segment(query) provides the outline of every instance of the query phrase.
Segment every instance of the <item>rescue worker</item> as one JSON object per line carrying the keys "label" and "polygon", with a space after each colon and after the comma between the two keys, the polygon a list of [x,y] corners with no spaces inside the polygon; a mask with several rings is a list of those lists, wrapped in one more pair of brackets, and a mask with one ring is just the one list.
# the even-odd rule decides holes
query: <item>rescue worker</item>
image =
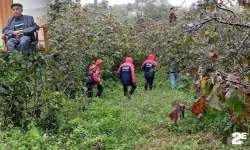
{"label": "rescue worker", "polygon": [[155,77],[155,72],[158,68],[158,64],[155,60],[155,56],[152,54],[151,54],[147,57],[149,58],[145,61],[144,62],[141,67],[142,71],[144,72],[145,82],[145,90],[148,90],[148,87],[151,91],[153,87],[154,75]]}
{"label": "rescue worker", "polygon": [[[133,63],[133,59],[131,57],[127,57],[125,60],[125,63],[121,64],[118,70],[118,77],[121,81],[123,85],[124,95],[125,96],[129,98],[127,99],[131,99],[131,96],[135,91],[137,87],[136,86],[135,71]],[[129,93],[128,92],[128,86],[131,86],[132,87]]]}
{"label": "rescue worker", "polygon": [[103,90],[103,86],[101,85],[101,81],[99,77],[100,71],[100,70],[102,67],[102,59],[97,59],[95,63],[94,65],[93,63],[93,65],[89,67],[87,74],[88,79],[87,80],[87,87],[88,97],[93,97],[93,89],[96,84],[97,84],[98,93],[97,93],[96,97],[100,97],[102,94]]}

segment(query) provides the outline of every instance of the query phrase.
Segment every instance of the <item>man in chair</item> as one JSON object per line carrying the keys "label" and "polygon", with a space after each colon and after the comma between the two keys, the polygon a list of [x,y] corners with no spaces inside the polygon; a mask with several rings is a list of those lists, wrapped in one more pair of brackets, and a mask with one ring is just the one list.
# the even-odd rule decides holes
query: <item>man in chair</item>
{"label": "man in chair", "polygon": [[34,32],[36,32],[36,30],[39,30],[39,26],[35,23],[33,18],[32,16],[22,15],[23,10],[23,6],[22,5],[18,3],[15,3],[11,5],[11,8],[13,11],[14,16],[9,18],[8,20],[8,24],[6,26],[2,31],[3,34],[8,37],[8,40],[6,44],[8,52],[9,51],[14,51],[18,49],[16,47],[18,44],[20,48],[17,50],[21,51],[28,51],[29,49],[30,43],[35,40]]}

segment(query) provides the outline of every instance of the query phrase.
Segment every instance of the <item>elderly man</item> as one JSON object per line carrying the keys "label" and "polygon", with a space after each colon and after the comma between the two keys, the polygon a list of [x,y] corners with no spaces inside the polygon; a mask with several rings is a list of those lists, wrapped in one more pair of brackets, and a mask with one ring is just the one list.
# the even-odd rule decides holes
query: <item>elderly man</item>
{"label": "elderly man", "polygon": [[16,47],[18,44],[20,48],[17,50],[21,51],[28,51],[30,43],[35,40],[34,32],[37,30],[39,30],[39,26],[34,22],[34,20],[32,16],[22,15],[23,10],[23,6],[22,5],[18,3],[15,3],[11,5],[11,8],[13,11],[14,16],[9,18],[8,20],[8,24],[6,26],[2,31],[3,34],[9,37],[6,45],[8,51],[13,51],[18,49]]}

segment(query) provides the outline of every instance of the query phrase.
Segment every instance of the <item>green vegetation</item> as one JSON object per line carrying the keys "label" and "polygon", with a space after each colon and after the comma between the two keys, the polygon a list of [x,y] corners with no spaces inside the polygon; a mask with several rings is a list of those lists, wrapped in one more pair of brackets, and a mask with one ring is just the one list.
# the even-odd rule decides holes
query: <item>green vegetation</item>
{"label": "green vegetation", "polygon": [[[28,108],[23,110],[23,114],[28,113],[21,121],[19,127],[12,124],[4,126],[3,117],[1,122],[0,147],[3,149],[89,149],[146,149],[154,148],[159,149],[176,149],[211,148],[221,148],[225,147],[220,143],[221,135],[223,129],[229,120],[228,116],[223,112],[208,111],[205,118],[199,121],[188,109],[184,119],[175,124],[168,118],[167,113],[171,108],[171,104],[175,101],[182,102],[189,106],[194,102],[196,96],[188,92],[184,84],[179,89],[173,90],[170,89],[169,81],[165,73],[165,68],[160,68],[161,71],[157,73],[155,83],[155,89],[152,91],[145,92],[143,87],[144,81],[142,73],[137,72],[137,80],[138,88],[131,101],[123,97],[121,84],[119,82],[110,80],[103,81],[105,91],[102,98],[94,98],[92,103],[86,97],[83,92],[73,99],[69,98],[60,92],[52,91],[41,95],[40,101],[37,105],[41,111],[40,116],[29,116],[34,110],[32,106],[33,102],[28,102]],[[15,74],[19,74],[21,70],[16,70]],[[2,113],[5,105],[1,104]]]}
{"label": "green vegetation", "polygon": [[[239,147],[231,146],[231,138],[226,139],[229,145],[223,145],[221,141],[225,136],[224,128],[233,120],[238,124],[244,125],[245,131],[249,131],[247,119],[250,115],[247,111],[249,100],[249,67],[250,63],[249,38],[249,25],[245,24],[249,18],[249,11],[243,11],[239,15],[225,9],[221,9],[216,2],[211,0],[193,7],[174,23],[166,22],[166,12],[169,4],[164,0],[162,5],[155,5],[155,1],[141,0],[135,2],[140,6],[145,6],[140,10],[144,13],[135,17],[131,25],[114,16],[105,1],[98,4],[81,7],[68,1],[62,2],[50,0],[49,7],[49,46],[50,54],[36,53],[0,53],[0,149],[91,149],[95,150],[112,149],[233,149],[238,148],[247,149],[250,143],[248,138],[247,143]],[[131,101],[123,97],[122,87],[117,78],[117,72],[118,67],[128,55],[133,57],[137,71],[137,90]],[[103,59],[102,82],[105,89],[102,98],[87,99],[84,88],[86,83],[85,74],[87,67],[98,58]],[[155,54],[161,70],[157,73],[153,91],[144,92],[144,80],[142,74],[139,70],[140,65],[149,53]],[[168,59],[172,58],[184,75],[190,74],[188,83],[179,82],[179,88],[171,91],[166,71]],[[238,95],[226,95],[215,86],[214,81],[229,80],[226,75],[237,72],[231,82],[231,88],[245,90]],[[175,123],[169,119],[168,113],[171,109],[173,102],[184,103],[187,107],[185,117]],[[236,113],[230,116],[226,107],[220,107],[221,111],[216,111],[217,105],[225,96],[227,106]],[[209,107],[202,109],[201,104],[208,103],[207,99],[203,98],[199,99],[201,94],[207,97],[212,94],[210,98],[213,107]],[[127,11],[119,9],[124,13],[138,6],[129,4],[121,6]],[[192,110],[197,110],[199,118],[191,114]],[[220,80],[215,79],[217,73],[221,73]],[[235,114],[245,119],[239,121]],[[243,131],[235,127],[231,131]],[[191,109],[195,103],[198,109]],[[194,88],[190,88],[198,78]],[[219,85],[224,90],[224,83]],[[236,86],[244,84],[244,88]],[[152,14],[148,13],[155,9]],[[213,91],[212,86],[216,87]]]}

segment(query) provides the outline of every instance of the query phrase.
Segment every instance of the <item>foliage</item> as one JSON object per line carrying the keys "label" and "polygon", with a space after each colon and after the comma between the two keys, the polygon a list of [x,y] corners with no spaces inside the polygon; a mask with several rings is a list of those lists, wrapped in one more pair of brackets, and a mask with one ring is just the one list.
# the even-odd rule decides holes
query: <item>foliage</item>
{"label": "foliage", "polygon": [[[170,52],[164,46],[168,44],[166,28],[163,23],[158,23],[143,17],[138,19],[136,28],[130,25],[121,25],[115,17],[104,9],[93,6],[89,6],[82,8],[67,1],[63,3],[56,3],[49,3],[49,41],[51,53],[47,55],[40,53],[1,53],[0,79],[1,117],[1,129],[5,132],[1,135],[1,139],[6,139],[6,141],[1,143],[1,147],[10,147],[11,149],[24,148],[61,148],[69,147],[73,149],[79,148],[86,149],[114,149],[118,148],[123,149],[131,149],[140,144],[145,142],[147,135],[151,127],[165,123],[161,117],[152,118],[151,109],[147,110],[147,107],[143,105],[141,109],[149,112],[139,125],[133,120],[134,114],[127,118],[123,107],[110,107],[109,103],[103,104],[94,100],[94,105],[88,105],[88,101],[83,90],[85,79],[84,77],[86,69],[96,58],[102,58],[104,61],[104,69],[102,73],[102,79],[106,79],[109,81],[103,83],[110,91],[111,98],[118,91],[107,82],[116,79],[116,72],[119,65],[123,62],[125,57],[129,56],[133,56],[136,68],[138,68],[149,53],[155,53],[159,62],[165,61],[165,57],[161,57],[163,53]],[[144,126],[145,120],[148,120],[148,125]],[[12,133],[16,133],[16,137],[11,137]],[[21,136],[22,141],[16,142]],[[114,100],[120,101],[120,96]],[[165,113],[162,108],[161,115]],[[164,45],[159,45],[160,41]],[[177,45],[172,45],[177,49]]]}
{"label": "foliage", "polygon": [[119,107],[110,106],[106,104],[95,102],[96,104],[91,107],[85,114],[80,111],[79,110],[76,114],[69,106],[59,109],[66,112],[62,112],[65,116],[70,114],[70,118],[64,117],[59,120],[64,123],[59,126],[60,128],[59,132],[56,134],[42,130],[32,123],[28,126],[27,132],[23,132],[17,128],[13,128],[0,134],[1,141],[0,144],[1,148],[8,149],[29,149],[27,148],[36,149],[60,149],[66,147],[70,149],[131,149],[137,144],[139,144],[145,141],[136,131],[132,125],[129,118],[126,117],[124,111]]}
{"label": "foliage", "polygon": [[[56,106],[56,100],[64,105],[60,108],[60,113],[56,113],[59,130],[55,133],[41,127],[40,122],[35,123],[34,121],[29,124],[26,131],[16,127],[10,127],[5,130],[1,130],[0,139],[0,147],[4,149],[62,149],[66,148],[71,149],[134,149],[138,148],[145,149],[152,144],[156,144],[155,142],[166,149],[174,147],[177,148],[181,146],[194,148],[199,146],[194,141],[201,139],[210,143],[200,143],[199,147],[210,148],[223,148],[217,140],[220,135],[216,133],[216,144],[211,144],[211,137],[207,136],[212,132],[217,133],[226,123],[228,119],[223,113],[219,114],[212,112],[207,112],[208,117],[200,121],[195,120],[191,113],[187,113],[184,119],[180,121],[180,125],[173,125],[167,118],[166,110],[171,109],[169,104],[175,101],[185,100],[185,104],[190,105],[193,100],[193,95],[182,91],[175,90],[171,90],[169,82],[165,77],[164,67],[163,70],[156,73],[155,86],[153,90],[146,93],[143,88],[138,88],[131,101],[122,98],[122,87],[120,83],[113,80],[103,81],[103,85],[110,85],[110,87],[105,87],[104,98],[94,98],[93,102],[90,106],[86,105],[86,109],[82,112],[81,106],[87,104],[85,96],[79,96],[74,99],[66,100],[61,93],[49,93],[42,96],[47,102],[51,99],[50,104]],[[144,86],[144,81],[143,74],[139,73],[137,75],[138,87]],[[191,130],[192,136],[186,136],[187,130]],[[158,132],[158,129],[163,129],[163,132]],[[57,98],[62,97],[62,99]]]}
{"label": "foliage", "polygon": [[[203,11],[207,11],[207,13],[198,13],[199,17],[199,21],[196,21],[187,25],[187,29],[184,33],[185,37],[192,41],[190,45],[200,56],[199,64],[201,64],[198,72],[200,77],[199,76],[200,85],[195,86],[202,90],[202,94],[191,107],[191,112],[201,118],[208,109],[208,106],[221,111],[225,108],[228,109],[232,124],[227,129],[232,131],[233,127],[239,127],[246,123],[249,115],[248,105],[249,93],[249,81],[247,75],[249,64],[249,41],[248,37],[249,33],[249,26],[245,24],[243,20],[247,19],[247,10],[240,14],[236,14],[227,8],[226,4],[218,4],[213,1],[207,1],[207,3],[198,4],[197,6],[194,6],[191,13],[195,16],[195,10]],[[240,127],[238,131],[246,131],[245,128]],[[198,40],[201,44],[197,44]],[[198,34],[203,35],[203,37],[198,35]],[[236,72],[233,74],[230,72]]]}
{"label": "foliage", "polygon": [[[5,118],[3,119],[5,126],[11,123],[20,126],[23,119],[26,120],[31,120],[25,117],[35,117],[38,106],[38,98],[41,93],[46,86],[42,86],[46,77],[42,75],[44,75],[45,71],[41,68],[39,68],[45,64],[43,56],[35,56],[30,53],[25,53],[22,55],[17,52],[13,53],[6,53],[0,54],[1,65],[0,68],[1,71],[0,84],[1,114]],[[38,76],[40,75],[44,77],[44,78],[40,78],[38,82]]]}
{"label": "foliage", "polygon": [[[64,11],[67,12],[63,16],[52,11],[51,12],[51,23],[49,31],[50,48],[59,55],[67,54],[67,59],[72,59],[69,61],[71,65],[64,66],[64,69],[75,65],[83,71],[83,66],[87,66],[94,60],[101,57],[105,63],[103,78],[107,78],[114,75],[120,63],[122,63],[127,56],[133,56],[136,67],[138,69],[146,54],[153,53],[159,58],[158,60],[166,63],[168,55],[175,55],[181,62],[185,57],[188,62],[180,64],[180,67],[185,66],[186,63],[190,63],[191,59],[197,56],[194,54],[189,56],[188,47],[180,48],[180,42],[176,41],[176,37],[168,38],[168,31],[169,27],[164,24],[164,22],[156,22],[143,16],[138,16],[135,26],[129,25],[124,25],[120,24],[116,17],[114,17],[111,13],[93,6],[87,6],[83,8],[77,7],[73,7],[70,5],[65,5]],[[73,59],[76,55],[80,59]],[[53,4],[50,9],[55,7]],[[56,19],[53,19],[55,14]],[[64,51],[63,54],[59,51]]]}
{"label": "foliage", "polygon": [[[231,11],[227,8],[227,4],[220,5],[212,1],[207,1],[207,3],[198,4],[193,6],[187,14],[186,12],[183,19],[179,20],[168,34],[169,35],[179,35],[179,38],[176,38],[175,42],[180,42],[180,48],[189,47],[189,55],[193,53],[198,55],[198,59],[193,62],[194,66],[199,63],[199,69],[196,73],[197,81],[195,86],[199,91],[197,92],[202,94],[191,106],[191,112],[197,116],[202,120],[205,114],[207,118],[207,112],[214,108],[225,113],[225,109],[227,110],[231,119],[231,123],[225,130],[226,136],[230,135],[230,131],[247,131],[247,121],[249,117],[249,106],[248,102],[249,96],[249,80],[248,76],[250,55],[249,50],[249,25],[246,23],[248,18],[247,15],[248,9],[242,12],[237,14]],[[180,35],[180,29],[182,32]]]}
{"label": "foliage", "polygon": [[167,2],[169,1],[163,0],[159,1],[155,0],[136,0],[134,4],[134,8],[135,8],[142,12],[142,14],[149,18],[150,18],[157,21],[162,20],[167,20],[169,11],[169,9],[173,6]]}
{"label": "foliage", "polygon": [[[120,22],[124,24],[135,24],[134,19],[139,15],[149,18],[155,21],[164,21],[168,20],[169,12],[171,7],[173,7],[168,1],[164,0],[139,0],[132,3],[128,3],[126,6],[125,4],[121,5],[115,5],[110,8],[110,12],[118,17]],[[179,6],[175,13],[178,15],[182,15],[187,9]],[[132,11],[136,13],[136,15],[130,15],[129,12]]]}
{"label": "foliage", "polygon": [[173,107],[171,111],[169,112],[169,116],[171,120],[175,121],[175,123],[176,123],[178,119],[183,118],[184,118],[184,115],[186,107],[184,104],[177,103],[173,103],[172,107]]}
{"label": "foliage", "polygon": [[127,20],[129,19],[127,5],[123,4],[124,5],[117,5],[111,6],[109,10],[113,15],[117,16],[117,19],[118,17],[119,22],[124,23],[132,23],[132,21]]}
{"label": "foliage", "polygon": [[132,11],[133,9],[133,4],[132,3],[128,3],[126,6],[126,8],[128,11]]}
{"label": "foliage", "polygon": [[1,110],[1,124],[4,127],[11,125],[22,127],[26,129],[28,124],[34,120],[38,121],[42,128],[57,132],[58,128],[58,117],[60,117],[61,107],[68,104],[64,101],[71,97],[75,97],[76,93],[82,93],[82,77],[76,78],[76,74],[72,73],[67,74],[63,74],[59,71],[65,71],[55,59],[49,55],[13,52],[14,53],[0,53],[0,68],[1,72],[0,83],[0,96],[1,102],[0,106]]}
{"label": "foliage", "polygon": [[[150,1],[144,1],[138,0],[138,4],[147,4],[141,9],[146,15],[138,15],[133,25],[121,24],[118,19],[107,10],[107,2],[103,1],[100,5],[90,5],[81,7],[68,1],[50,1],[49,6],[49,42],[51,51],[49,55],[28,53],[0,53],[0,106],[1,128],[4,132],[0,134],[1,139],[0,147],[15,149],[39,148],[59,149],[67,147],[71,149],[132,149],[140,144],[144,144],[150,133],[154,128],[161,127],[178,135],[205,132],[221,133],[230,117],[235,129],[245,131],[245,123],[249,117],[249,58],[249,33],[247,21],[250,13],[246,10],[239,14],[228,11],[226,6],[219,6],[213,1],[200,5],[195,5],[181,18],[170,24],[164,21],[166,0],[163,9],[159,11],[160,5],[156,6]],[[116,80],[116,72],[119,65],[123,62],[125,57],[132,56],[137,70],[149,53],[154,53],[158,61],[162,66],[166,65],[169,58],[176,62],[178,68],[184,72],[192,72],[192,76],[199,78],[197,86],[201,96],[191,107],[192,112],[201,118],[196,121],[190,113],[177,124],[172,124],[166,121],[166,109],[170,109],[170,103],[176,101],[183,101],[189,105],[193,103],[193,95],[176,90],[170,90],[166,83],[164,66],[158,81],[156,79],[156,90],[151,93],[144,93],[139,87],[133,101],[127,102],[122,99],[121,86]],[[88,100],[84,94],[83,88],[86,81],[84,77],[86,69],[96,58],[101,58],[105,61],[102,76],[105,86],[104,99],[94,99],[94,103],[88,104]],[[143,85],[143,79],[141,76],[138,80],[138,87]],[[180,109],[173,109],[175,115],[183,113]],[[222,110],[216,113],[211,108]],[[227,115],[224,108],[228,108],[229,115]],[[152,13],[148,13],[155,8],[158,8]],[[236,73],[225,78],[229,73]],[[177,121],[178,117],[172,119]]]}
{"label": "foliage", "polygon": [[[241,79],[238,73],[231,74],[230,73],[226,79],[223,79],[222,75],[218,72],[217,72],[211,77],[204,77],[201,82],[201,88],[203,92],[203,94],[192,106],[192,113],[200,117],[204,115],[201,115],[206,111],[208,107],[211,107],[217,110],[222,111],[224,107],[228,110],[228,114],[229,114],[231,118],[231,122],[230,127],[238,126],[238,125],[242,126],[242,124],[245,124],[249,118],[249,113],[250,115],[249,108],[250,108],[249,103],[249,95],[250,91],[249,90],[249,86],[243,83],[245,82],[239,80],[241,80]],[[241,128],[240,130],[245,132],[248,130]],[[226,128],[229,129],[230,131],[230,128]]]}

